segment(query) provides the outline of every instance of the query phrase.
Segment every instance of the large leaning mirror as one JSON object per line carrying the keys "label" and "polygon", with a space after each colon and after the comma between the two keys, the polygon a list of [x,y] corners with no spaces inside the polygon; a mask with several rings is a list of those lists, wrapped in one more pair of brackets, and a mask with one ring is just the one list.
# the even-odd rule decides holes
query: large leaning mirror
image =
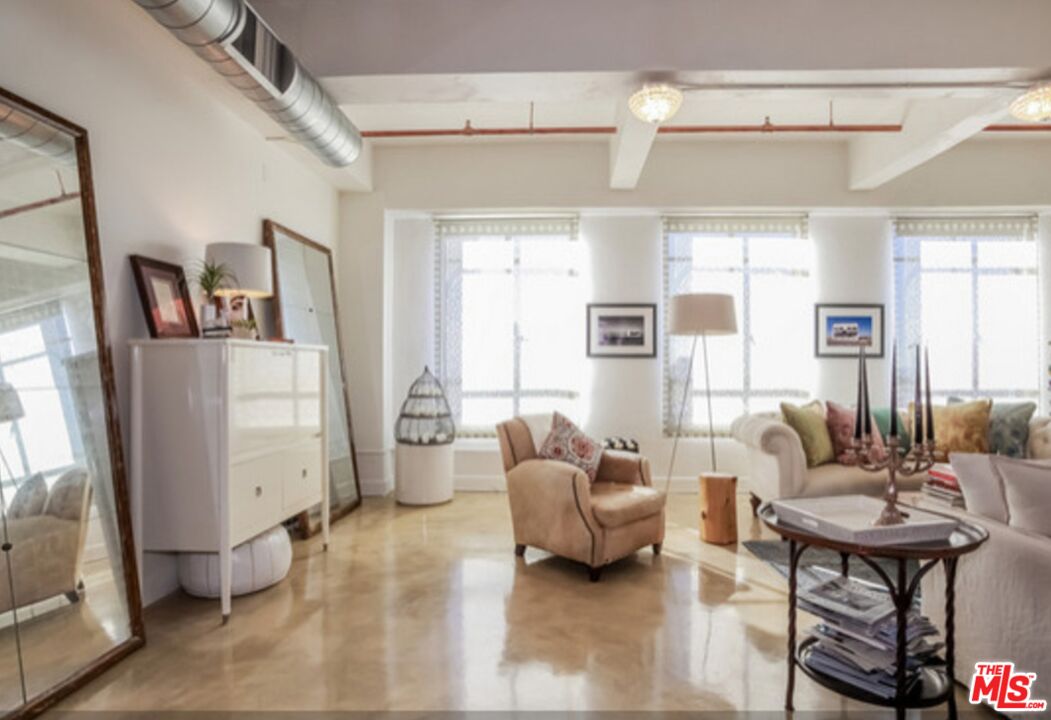
{"label": "large leaning mirror", "polygon": [[110,351],[105,330],[103,281],[87,137],[82,129],[0,89],[0,534],[0,709],[21,716],[39,712],[143,643],[143,629]]}
{"label": "large leaning mirror", "polygon": [[[329,384],[328,406],[331,518],[336,519],[356,508],[361,503],[361,496],[350,411],[348,387],[346,383],[331,253],[329,249],[270,220],[264,222],[264,244],[272,249],[274,274],[273,283],[274,323],[278,336],[304,344],[324,345],[329,348]],[[320,508],[315,508],[300,523],[306,534],[312,534],[319,528]]]}

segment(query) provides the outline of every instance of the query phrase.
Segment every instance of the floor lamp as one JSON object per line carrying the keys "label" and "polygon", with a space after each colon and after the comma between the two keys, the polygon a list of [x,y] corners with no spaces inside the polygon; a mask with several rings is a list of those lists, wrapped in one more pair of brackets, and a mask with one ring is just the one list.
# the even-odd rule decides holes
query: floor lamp
{"label": "floor lamp", "polygon": [[672,296],[669,311],[669,334],[692,337],[691,351],[668,472],[665,493],[669,491],[685,410],[687,406],[698,337],[701,339],[704,364],[710,451],[712,472],[701,477],[701,490],[706,509],[702,511],[702,536],[706,541],[721,543],[736,542],[736,518],[735,513],[736,477],[718,475],[714,431],[707,337],[736,334],[737,328],[734,298],[730,294],[708,293],[690,293]]}

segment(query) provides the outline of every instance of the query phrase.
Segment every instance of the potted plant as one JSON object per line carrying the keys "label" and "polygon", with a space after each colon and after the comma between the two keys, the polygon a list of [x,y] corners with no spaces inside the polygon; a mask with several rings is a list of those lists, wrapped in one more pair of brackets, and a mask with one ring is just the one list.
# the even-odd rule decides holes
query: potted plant
{"label": "potted plant", "polygon": [[213,330],[218,327],[226,327],[223,304],[223,298],[217,295],[218,291],[226,287],[229,282],[236,280],[233,272],[228,269],[226,265],[206,259],[198,262],[195,278],[198,286],[206,301],[201,307],[201,323],[204,331]]}

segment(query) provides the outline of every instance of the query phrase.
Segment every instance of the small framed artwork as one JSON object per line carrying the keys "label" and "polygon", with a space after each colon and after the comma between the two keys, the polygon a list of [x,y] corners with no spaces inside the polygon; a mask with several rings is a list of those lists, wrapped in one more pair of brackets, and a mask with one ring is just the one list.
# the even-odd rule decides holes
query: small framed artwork
{"label": "small framed artwork", "polygon": [[857,357],[861,347],[865,348],[866,357],[879,358],[884,357],[884,306],[880,304],[816,304],[815,309],[815,357]]}
{"label": "small framed artwork", "polygon": [[629,358],[652,358],[656,356],[656,340],[655,336],[656,316],[656,304],[587,304],[587,357]]}
{"label": "small framed artwork", "polygon": [[156,338],[198,338],[198,328],[184,272],[180,266],[140,256],[134,255],[130,257],[137,287],[151,337]]}

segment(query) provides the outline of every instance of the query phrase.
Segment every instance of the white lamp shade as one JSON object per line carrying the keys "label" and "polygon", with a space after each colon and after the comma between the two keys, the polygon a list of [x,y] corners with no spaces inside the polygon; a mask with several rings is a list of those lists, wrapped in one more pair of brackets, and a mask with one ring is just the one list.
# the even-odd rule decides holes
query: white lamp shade
{"label": "white lamp shade", "polygon": [[206,249],[206,257],[211,262],[223,265],[233,276],[229,281],[228,286],[217,291],[217,296],[243,296],[251,298],[265,298],[273,296],[272,275],[272,254],[268,247],[243,243],[223,243],[210,243]]}
{"label": "white lamp shade", "polygon": [[0,422],[10,422],[24,417],[24,410],[16,390],[10,383],[0,382]]}
{"label": "white lamp shade", "polygon": [[674,335],[731,335],[737,332],[735,305],[733,296],[728,294],[708,293],[689,293],[671,297],[669,312],[669,332]]}

